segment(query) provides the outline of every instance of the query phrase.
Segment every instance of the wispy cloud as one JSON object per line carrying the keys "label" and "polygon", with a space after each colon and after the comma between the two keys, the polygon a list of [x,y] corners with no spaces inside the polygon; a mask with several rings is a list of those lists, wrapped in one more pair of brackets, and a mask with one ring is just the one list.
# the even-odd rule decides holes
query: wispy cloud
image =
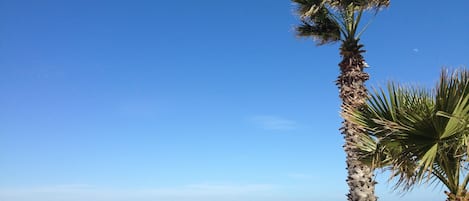
{"label": "wispy cloud", "polygon": [[419,50],[418,48],[414,48],[413,50],[416,54],[417,52],[418,54]]}
{"label": "wispy cloud", "polygon": [[268,115],[257,115],[259,116],[254,116],[250,118],[250,121],[259,127],[268,130],[290,130],[298,128],[299,124],[295,121],[276,116]]}

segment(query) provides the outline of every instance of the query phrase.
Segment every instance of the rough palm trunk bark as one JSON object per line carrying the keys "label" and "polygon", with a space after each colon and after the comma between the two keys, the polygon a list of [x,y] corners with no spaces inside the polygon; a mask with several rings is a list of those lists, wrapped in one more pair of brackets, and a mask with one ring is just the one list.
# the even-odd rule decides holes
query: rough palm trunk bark
{"label": "rough palm trunk bark", "polygon": [[[342,101],[342,106],[341,113],[344,114],[344,106],[347,105],[357,108],[361,107],[366,101],[368,94],[364,82],[369,79],[369,75],[364,70],[366,64],[362,55],[361,54],[366,51],[362,50],[363,46],[359,44],[358,40],[353,39],[344,41],[340,49],[340,53],[343,59],[339,65],[341,72],[337,80],[337,84],[339,88],[339,95]],[[356,134],[363,131],[359,127],[351,122],[344,120],[340,130],[344,136],[345,142],[344,148],[346,155],[346,160],[348,175],[347,182],[349,186],[349,193],[347,196],[349,201],[376,201],[377,199],[374,193],[376,183],[374,180],[373,170],[368,166],[359,161],[358,158],[357,147],[353,144],[357,142],[358,135]]]}

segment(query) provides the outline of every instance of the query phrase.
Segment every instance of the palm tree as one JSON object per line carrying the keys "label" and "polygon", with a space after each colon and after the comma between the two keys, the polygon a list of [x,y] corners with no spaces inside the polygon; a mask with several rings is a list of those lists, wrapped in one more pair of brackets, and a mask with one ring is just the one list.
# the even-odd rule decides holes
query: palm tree
{"label": "palm tree", "polygon": [[[339,95],[342,101],[342,106],[348,105],[354,107],[359,107],[366,102],[367,92],[364,82],[369,79],[369,75],[363,71],[367,65],[362,55],[365,51],[359,41],[360,36],[364,29],[359,30],[359,26],[363,15],[366,11],[374,11],[375,15],[381,8],[389,6],[389,0],[291,0],[298,5],[297,11],[303,24],[296,27],[297,35],[301,37],[310,37],[317,42],[318,45],[322,45],[341,41],[340,52],[342,60],[339,64],[340,70],[340,74],[336,82],[339,88]],[[343,124],[340,130],[344,136],[345,142],[344,149],[346,153],[346,160],[348,175],[347,182],[349,186],[349,193],[347,196],[349,201],[373,201],[378,200],[374,194],[374,187],[375,183],[372,169],[358,160],[357,149],[354,143],[362,131],[356,127],[354,123],[344,119]]]}
{"label": "palm tree", "polygon": [[416,87],[407,87],[393,83],[389,84],[387,90],[376,90],[365,106],[359,109],[348,107],[346,118],[360,126],[366,131],[357,143],[361,150],[360,156],[362,160],[377,168],[385,168],[391,170],[391,178],[397,179],[395,188],[402,188],[404,192],[412,189],[416,184],[428,182],[443,184],[447,189],[447,201],[469,201],[469,194],[466,189],[469,181],[469,160],[468,156],[469,150],[469,71],[465,69],[449,73],[443,71],[436,90],[430,91]]}

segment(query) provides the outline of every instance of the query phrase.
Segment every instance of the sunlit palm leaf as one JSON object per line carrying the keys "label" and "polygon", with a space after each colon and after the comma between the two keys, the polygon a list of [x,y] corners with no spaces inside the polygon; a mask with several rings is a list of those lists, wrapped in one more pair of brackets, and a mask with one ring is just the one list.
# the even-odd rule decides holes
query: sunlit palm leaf
{"label": "sunlit palm leaf", "polygon": [[444,70],[437,88],[433,94],[426,90],[406,87],[390,83],[387,90],[375,90],[368,103],[365,107],[359,110],[351,108],[347,110],[347,118],[363,127],[371,137],[362,139],[366,141],[374,140],[376,149],[364,149],[362,141],[358,143],[364,153],[362,155],[367,156],[374,155],[376,159],[382,160],[375,163],[378,167],[389,167],[392,172],[392,177],[398,178],[397,185],[405,190],[409,190],[417,183],[424,181],[441,181],[451,192],[455,193],[466,187],[469,180],[466,169],[467,168],[469,129],[469,71],[463,70],[449,74]]}

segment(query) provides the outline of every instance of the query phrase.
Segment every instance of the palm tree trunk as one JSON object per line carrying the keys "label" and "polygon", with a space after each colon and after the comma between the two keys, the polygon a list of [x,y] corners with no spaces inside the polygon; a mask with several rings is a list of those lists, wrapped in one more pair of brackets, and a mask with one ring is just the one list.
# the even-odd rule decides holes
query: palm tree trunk
{"label": "palm tree trunk", "polygon": [[[342,101],[342,107],[341,114],[344,115],[344,106],[349,105],[355,108],[361,107],[366,101],[368,95],[364,82],[369,79],[369,75],[363,71],[366,64],[361,54],[366,51],[360,49],[364,47],[358,43],[358,40],[354,39],[345,40],[340,49],[340,53],[343,59],[339,65],[341,72],[337,80],[337,84],[339,88],[339,94]],[[346,160],[348,175],[347,182],[349,186],[349,193],[347,196],[349,201],[376,201],[377,199],[374,193],[374,187],[376,183],[374,180],[373,170],[368,166],[359,161],[357,150],[359,149],[353,144],[357,142],[358,134],[363,131],[359,126],[345,119],[340,130],[344,136],[345,142],[344,148],[346,155]]]}

